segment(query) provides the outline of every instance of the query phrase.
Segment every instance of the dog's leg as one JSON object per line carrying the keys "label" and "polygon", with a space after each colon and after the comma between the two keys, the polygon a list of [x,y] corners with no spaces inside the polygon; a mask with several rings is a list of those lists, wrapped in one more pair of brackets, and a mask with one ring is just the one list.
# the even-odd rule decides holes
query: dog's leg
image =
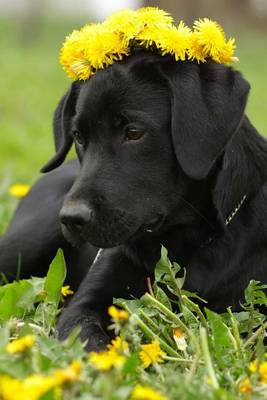
{"label": "dog's leg", "polygon": [[58,323],[58,331],[60,339],[65,339],[74,327],[79,325],[81,328],[80,336],[83,341],[87,340],[87,350],[100,350],[105,348],[110,339],[105,330],[110,321],[107,312],[107,308],[112,303],[113,297],[122,298],[140,297],[147,289],[147,278],[148,274],[136,255],[131,249],[122,246],[117,248],[101,250],[99,254],[87,275],[84,279],[78,291],[74,296],[68,307],[63,312]]}
{"label": "dog's leg", "polygon": [[27,278],[33,275],[44,275],[58,248],[66,246],[66,243],[61,232],[59,220],[59,212],[65,195],[72,185],[78,170],[78,164],[76,161],[70,163],[43,177],[33,186],[29,193],[20,203],[11,222],[5,235],[0,238],[0,272],[4,273],[8,279],[14,279],[17,277]]}

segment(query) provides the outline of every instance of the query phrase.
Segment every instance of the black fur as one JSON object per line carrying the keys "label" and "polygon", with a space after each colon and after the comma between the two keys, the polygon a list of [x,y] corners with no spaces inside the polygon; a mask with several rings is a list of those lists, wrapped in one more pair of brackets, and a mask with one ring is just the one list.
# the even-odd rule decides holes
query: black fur
{"label": "black fur", "polygon": [[[239,72],[211,61],[201,64],[190,62],[176,62],[169,58],[140,51],[125,60],[97,73],[89,81],[82,83],[76,82],[60,102],[54,118],[54,126],[57,154],[42,170],[49,171],[63,163],[75,136],[78,159],[58,168],[40,180],[21,203],[5,236],[0,239],[0,270],[11,277],[15,276],[19,254],[23,276],[44,274],[58,247],[63,248],[68,266],[68,281],[76,290],[80,286],[68,307],[63,312],[58,324],[59,337],[64,339],[75,325],[82,325],[81,337],[88,340],[87,349],[100,349],[110,340],[105,329],[108,323],[107,308],[113,297],[141,296],[147,289],[147,276],[153,277],[154,266],[160,255],[160,243],[167,247],[170,258],[187,269],[186,288],[197,293],[208,301],[208,307],[220,312],[230,305],[236,310],[240,307],[244,290],[251,278],[267,282],[267,143],[257,132],[244,114],[249,88],[248,84]],[[237,206],[245,194],[247,198],[228,226],[224,223]],[[99,247],[103,249],[89,269]],[[61,219],[63,235],[60,228]]]}

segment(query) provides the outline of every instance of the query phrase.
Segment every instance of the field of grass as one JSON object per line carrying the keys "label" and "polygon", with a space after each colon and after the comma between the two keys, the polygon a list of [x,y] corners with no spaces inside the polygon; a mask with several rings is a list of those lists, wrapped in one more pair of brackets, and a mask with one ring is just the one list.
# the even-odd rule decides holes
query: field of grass
{"label": "field of grass", "polygon": [[[118,342],[99,358],[94,355],[88,356],[75,333],[63,344],[55,340],[55,319],[61,304],[61,289],[65,273],[64,264],[59,254],[51,268],[47,278],[22,281],[0,287],[0,400],[73,400],[77,399],[88,400],[131,400],[267,399],[267,365],[265,349],[263,344],[265,319],[257,310],[259,304],[267,304],[267,299],[259,285],[252,282],[246,293],[246,301],[242,313],[234,314],[229,310],[221,316],[208,311],[205,317],[195,303],[191,294],[182,290],[182,281],[175,279],[164,251],[157,269],[157,281],[150,292],[140,300],[117,303],[125,308],[128,314],[127,318],[114,317],[114,327],[125,345],[117,346]],[[0,37],[1,58],[0,105],[0,235],[4,230],[17,201],[8,194],[8,187],[13,183],[21,182],[31,184],[39,175],[38,171],[53,153],[53,145],[51,124],[53,111],[58,101],[69,85],[69,81],[58,64],[58,51],[66,33],[78,25],[74,22],[43,22],[40,35],[26,44],[20,26],[12,21],[0,21],[2,32],[6,33]],[[261,133],[267,136],[266,102],[267,84],[267,57],[265,36],[255,31],[249,32],[244,31],[235,34],[238,46],[237,55],[241,61],[235,66],[244,73],[252,86],[248,107],[248,115]],[[158,286],[161,280],[175,294],[179,312],[173,310],[174,306]],[[9,342],[18,337],[27,337],[9,347]],[[153,343],[149,348],[143,346]]]}
{"label": "field of grass", "polygon": [[[66,271],[60,251],[52,264],[45,279],[39,278],[17,282],[0,287],[0,400],[205,400],[254,400],[267,398],[267,362],[266,349],[263,343],[267,324],[265,315],[260,314],[257,309],[260,304],[267,306],[267,298],[262,289],[267,287],[252,281],[245,292],[245,300],[242,313],[233,313],[229,307],[225,314],[219,315],[207,309],[204,314],[195,302],[196,296],[182,289],[184,278],[175,278],[175,273],[179,271],[179,265],[171,265],[167,257],[166,249],[162,249],[162,256],[156,268],[156,281],[147,293],[140,299],[126,301],[122,299],[114,300],[124,311],[114,306],[109,311],[116,336],[107,350],[100,353],[87,353],[77,336],[78,330],[74,331],[66,341],[61,343],[55,339],[55,321],[66,290],[61,291]],[[162,288],[165,284],[173,294],[172,300],[168,298]]]}

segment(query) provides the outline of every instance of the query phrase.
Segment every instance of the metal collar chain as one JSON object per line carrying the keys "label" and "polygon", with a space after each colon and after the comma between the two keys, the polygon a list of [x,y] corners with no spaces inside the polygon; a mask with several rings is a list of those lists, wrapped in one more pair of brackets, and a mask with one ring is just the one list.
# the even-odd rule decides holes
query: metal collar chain
{"label": "metal collar chain", "polygon": [[241,200],[238,204],[237,206],[230,215],[226,218],[225,223],[226,226],[230,223],[240,209],[245,200],[247,196],[245,195],[244,195]]}
{"label": "metal collar chain", "polygon": [[[245,195],[244,195],[241,200],[238,204],[237,206],[230,215],[226,218],[225,223],[226,227],[231,222],[242,206],[247,196]],[[214,240],[216,236],[211,236],[200,245],[200,248],[206,247],[208,245]]]}

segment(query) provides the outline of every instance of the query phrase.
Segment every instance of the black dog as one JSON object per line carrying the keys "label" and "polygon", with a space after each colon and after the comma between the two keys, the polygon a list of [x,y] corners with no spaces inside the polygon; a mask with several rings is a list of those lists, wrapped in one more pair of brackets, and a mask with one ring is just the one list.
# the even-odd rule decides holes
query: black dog
{"label": "black dog", "polygon": [[[57,154],[42,170],[46,172],[58,167],[64,160],[74,140],[79,160],[71,162],[42,178],[21,203],[7,232],[0,242],[0,270],[10,276],[15,275],[19,253],[23,276],[44,274],[58,247],[63,247],[68,267],[68,282],[75,288],[82,282],[73,299],[60,318],[58,327],[60,337],[64,339],[75,325],[82,325],[81,337],[88,340],[88,349],[99,349],[110,340],[105,330],[108,323],[107,308],[115,297],[141,296],[146,290],[147,276],[153,277],[153,269],[160,255],[160,244],[168,248],[170,258],[180,263],[187,270],[186,287],[208,300],[208,307],[220,312],[230,305],[237,310],[243,291],[251,278],[267,282],[267,142],[259,135],[244,115],[249,86],[240,74],[230,68],[210,61],[200,64],[193,62],[176,62],[170,58],[143,51],[139,51],[124,60],[98,72],[87,82],[75,82],[61,101],[56,111],[54,120]],[[101,248],[93,264],[97,249]]]}

